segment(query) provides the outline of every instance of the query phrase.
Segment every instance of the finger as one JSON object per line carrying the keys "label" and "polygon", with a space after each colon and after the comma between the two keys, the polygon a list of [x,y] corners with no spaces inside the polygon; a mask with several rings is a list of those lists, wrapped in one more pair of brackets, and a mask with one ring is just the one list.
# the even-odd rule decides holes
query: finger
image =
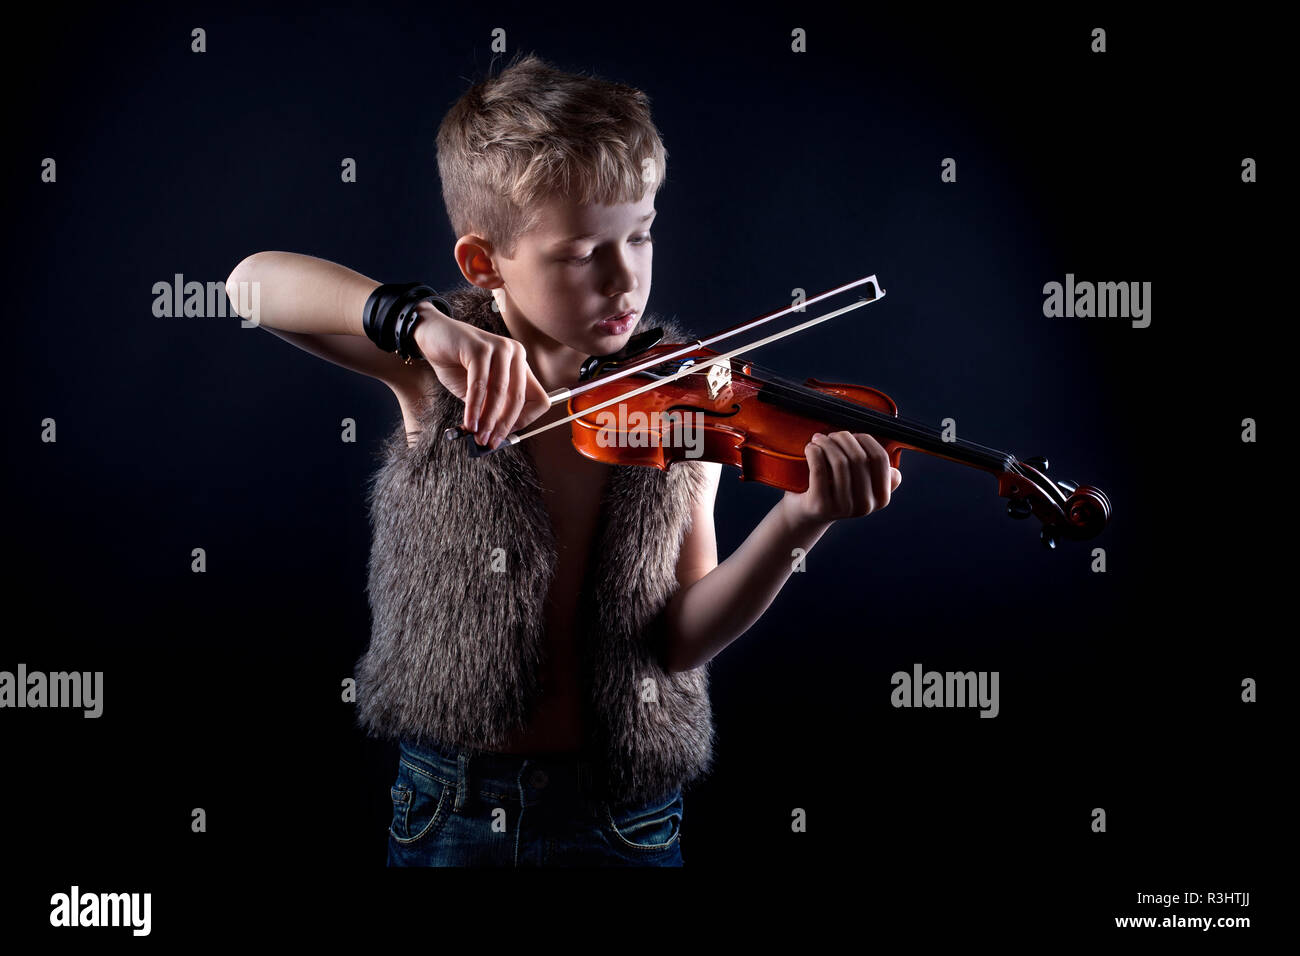
{"label": "finger", "polygon": [[854,436],[846,431],[838,431],[829,436],[836,441],[848,460],[851,480],[850,494],[851,516],[864,516],[874,510],[874,500],[872,492],[868,456]]}
{"label": "finger", "polygon": [[484,400],[484,409],[480,419],[480,431],[484,439],[480,444],[491,446],[492,438],[500,424],[500,415],[507,398],[505,384],[508,377],[508,366],[503,350],[494,347],[491,352],[490,369],[487,377],[488,387]]}
{"label": "finger", "polygon": [[873,499],[873,511],[888,506],[892,487],[888,454],[880,443],[869,434],[855,432],[852,437],[857,441],[869,460],[870,483]]}
{"label": "finger", "polygon": [[811,440],[805,446],[805,455],[809,469],[809,482],[807,492],[810,504],[819,509],[828,501],[831,493],[830,484],[830,473],[825,454],[819,443]]}
{"label": "finger", "polygon": [[832,474],[830,500],[833,504],[834,513],[839,516],[847,514],[851,508],[850,496],[852,487],[852,482],[848,460],[843,450],[835,440],[825,435],[813,436],[825,454]]}
{"label": "finger", "polygon": [[902,478],[901,471],[897,468],[891,466],[890,470],[891,474],[891,492],[897,489],[897,487],[901,484]]}
{"label": "finger", "polygon": [[465,427],[479,435],[483,407],[487,392],[490,367],[490,354],[486,351],[475,351],[467,364],[467,384],[465,397]]}
{"label": "finger", "polygon": [[522,346],[514,346],[511,350],[509,395],[502,414],[501,423],[496,437],[503,437],[512,431],[524,404],[527,381],[526,373],[527,365]]}

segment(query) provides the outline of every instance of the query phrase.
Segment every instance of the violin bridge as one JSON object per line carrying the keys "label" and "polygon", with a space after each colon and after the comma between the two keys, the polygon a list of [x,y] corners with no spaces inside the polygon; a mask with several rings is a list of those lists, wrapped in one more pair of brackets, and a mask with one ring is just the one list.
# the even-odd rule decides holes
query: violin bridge
{"label": "violin bridge", "polygon": [[728,387],[731,383],[731,373],[730,360],[713,362],[706,376],[710,399],[716,399],[723,388]]}

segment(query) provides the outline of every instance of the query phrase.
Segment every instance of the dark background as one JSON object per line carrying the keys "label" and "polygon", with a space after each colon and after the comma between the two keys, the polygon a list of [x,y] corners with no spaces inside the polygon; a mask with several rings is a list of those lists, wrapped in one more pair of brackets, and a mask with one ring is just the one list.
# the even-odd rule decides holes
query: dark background
{"label": "dark background", "polygon": [[[13,876],[6,926],[43,927],[54,891],[152,890],[154,935],[220,932],[228,892],[246,915],[318,914],[294,931],[336,933],[336,904],[369,921],[395,910],[399,880],[383,870],[396,747],[363,738],[339,689],[368,642],[366,481],[400,412],[388,389],[229,318],[154,318],[155,281],[222,281],[245,255],[274,248],[329,258],[383,281],[457,282],[432,139],[444,111],[490,64],[490,30],[505,27],[509,47],[646,90],[670,157],[658,202],[653,310],[706,332],[781,307],[796,286],[814,293],[875,272],[889,297],[755,356],[788,374],[881,387],[915,420],[956,418],[959,435],[1015,454],[1048,456],[1052,474],[1105,489],[1115,516],[1100,539],[1042,550],[1035,522],[1008,521],[991,476],[923,455],[904,455],[904,483],[885,512],[833,526],[759,623],[711,662],[718,769],[686,795],[684,888],[656,883],[655,913],[707,906],[724,887],[767,889],[788,906],[816,906],[866,933],[914,917],[932,928],[964,913],[991,939],[1032,918],[1070,935],[1162,910],[1133,906],[1137,892],[1252,890],[1252,908],[1211,913],[1258,917],[1271,832],[1280,558],[1290,547],[1286,481],[1273,452],[1282,430],[1279,366],[1291,319],[1275,303],[1279,165],[1270,163],[1280,105],[1275,25],[1137,20],[1127,13],[955,16],[918,8],[912,20],[804,4],[768,14],[642,8],[243,8],[223,4],[183,12],[35,13],[6,36],[9,345],[5,489],[10,508],[10,610],[0,669],[104,671],[104,716],[27,709],[2,712],[4,848]],[[1001,714],[891,708],[891,673],[925,669],[1000,671]],[[1152,323],[1043,317],[1043,284],[1075,280],[1152,282]],[[720,557],[731,554],[781,494],[725,471],[716,511]],[[476,887],[504,906],[512,892],[491,878],[429,873],[412,899]],[[526,881],[572,898],[572,876]],[[764,924],[772,912],[730,909],[728,921]],[[1260,681],[1261,703],[1240,702],[1242,678]],[[808,30],[808,54],[788,52],[792,27]],[[342,157],[358,159],[359,183],[339,182]],[[1109,52],[1089,53],[1092,27],[1107,28]],[[791,808],[807,809],[809,832],[789,833]],[[356,418],[360,441],[338,441],[341,418]],[[206,28],[208,53],[189,53],[192,27]],[[1257,419],[1260,443],[1240,442],[1242,418]],[[1259,161],[1260,183],[1240,182],[1245,156]],[[192,547],[207,549],[208,573],[190,573]],[[39,182],[45,156],[58,160],[58,184]],[[58,443],[38,440],[44,417],[58,420]],[[1107,809],[1108,833],[1090,832],[1092,808]],[[190,833],[190,811],[207,810],[208,833]],[[958,182],[940,182],[942,158],[958,160]],[[1106,549],[1106,573],[1091,572],[1093,546]]]}

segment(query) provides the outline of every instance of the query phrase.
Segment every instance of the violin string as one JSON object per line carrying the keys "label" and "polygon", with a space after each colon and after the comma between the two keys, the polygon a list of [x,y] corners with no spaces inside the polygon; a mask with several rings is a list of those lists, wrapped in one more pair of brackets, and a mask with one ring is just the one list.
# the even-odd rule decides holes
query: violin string
{"label": "violin string", "polygon": [[[882,425],[896,427],[901,421],[906,427],[898,430],[905,435],[909,432],[920,438],[934,438],[936,431],[930,426],[889,416],[853,402],[823,393],[800,383],[787,384],[788,380],[785,376],[752,362],[744,361],[751,370],[762,372],[775,378],[765,378],[760,375],[743,374],[779,395],[794,399],[796,403],[813,406],[819,410],[835,411],[866,422],[874,421]],[[987,452],[992,460],[990,464],[996,463],[1026,480],[1031,480],[1021,467],[1021,463],[1014,456],[960,438],[963,446]],[[681,378],[697,374],[707,374],[711,364],[702,363],[687,370],[679,368]]]}
{"label": "violin string", "polygon": [[[791,386],[782,381],[772,381],[761,376],[744,373],[750,378],[781,395],[794,398],[803,404],[839,410],[852,417],[873,419],[885,425],[894,425],[898,419],[856,403],[820,392],[811,387],[800,384]],[[990,458],[989,464],[996,463],[1027,481],[1033,481],[1021,466],[1021,462],[1014,456],[965,440],[958,440],[968,447],[987,452]],[[783,381],[786,377],[754,363],[745,362],[751,370],[773,374]],[[934,437],[936,433],[927,426],[919,425],[915,430],[922,432],[922,437]]]}
{"label": "violin string", "polygon": [[[750,378],[788,394],[803,394],[833,402],[846,411],[861,411],[888,423],[911,428],[917,432],[926,434],[932,438],[938,433],[928,424],[901,416],[890,415],[852,401],[813,388],[802,383],[797,383],[775,370],[759,364],[743,360],[745,366],[763,374],[755,375],[746,373]],[[963,440],[967,445],[1002,454],[995,449],[988,449]]]}
{"label": "violin string", "polygon": [[[826,411],[838,411],[853,419],[864,421],[869,429],[872,420],[887,427],[906,426],[898,430],[905,435],[910,432],[917,437],[934,439],[938,431],[925,424],[891,416],[854,402],[821,392],[807,385],[792,382],[785,376],[761,365],[741,359],[742,363],[752,370],[763,374],[742,373],[777,395],[793,399],[796,403]],[[960,438],[959,443],[968,448],[986,453],[990,459],[989,464],[998,464],[1027,481],[1034,481],[1021,467],[1021,463],[1015,456]],[[687,374],[706,373],[710,366],[702,363]]]}
{"label": "violin string", "polygon": [[[868,430],[893,432],[905,440],[910,439],[921,442],[942,440],[933,428],[924,424],[890,416],[854,402],[821,392],[799,383],[790,382],[786,377],[747,362],[750,369],[767,372],[775,378],[752,375],[746,376],[761,384],[774,396],[785,397],[808,410],[830,413],[826,416],[834,420],[836,412]],[[944,442],[948,446],[956,445],[956,450],[969,450],[976,456],[987,456],[987,465],[1005,468],[1015,458],[998,450],[960,439],[956,442]],[[698,366],[698,371],[708,371],[708,364]]]}
{"label": "violin string", "polygon": [[[766,373],[773,378],[762,375],[747,375],[752,379],[760,383],[775,396],[787,398],[807,408],[839,414],[856,423],[862,423],[865,430],[870,431],[873,425],[880,426],[876,429],[893,432],[905,440],[910,438],[919,441],[943,441],[931,426],[886,414],[840,397],[826,394],[808,386],[792,382],[780,375],[753,363],[746,363],[752,370]],[[943,443],[949,446],[956,446],[953,451],[962,450],[970,452],[972,456],[986,458],[988,464],[1005,468],[1015,461],[1014,456],[964,439]]]}
{"label": "violin string", "polygon": [[[865,406],[824,393],[800,383],[787,384],[788,380],[785,376],[752,362],[744,362],[751,370],[774,376],[775,380],[758,375],[743,373],[748,377],[781,396],[795,399],[800,404],[813,406],[821,410],[842,412],[852,418],[872,420],[884,425],[893,426],[901,420]],[[999,464],[1005,469],[1028,481],[1034,481],[1021,467],[1021,462],[1014,456],[965,440],[959,440],[964,446],[986,452],[990,459],[989,464]],[[921,423],[907,422],[913,428],[901,430],[919,433],[921,437],[935,438],[936,431]],[[710,366],[703,364],[692,370],[691,374],[705,373]]]}
{"label": "violin string", "polygon": [[[789,382],[787,378],[771,369],[756,363],[744,362],[748,367],[770,376],[775,376],[779,381],[759,375],[748,376],[765,385],[770,385],[778,389],[787,388],[795,389],[800,394],[823,397],[837,403],[846,411],[866,412],[869,417],[875,418],[887,424],[907,427],[917,433],[933,439],[939,437],[938,430],[926,423],[913,419],[891,415],[858,403],[822,392],[810,386]],[[964,447],[984,452],[1002,458],[1014,458],[1000,450],[965,439],[959,439],[960,444]]]}

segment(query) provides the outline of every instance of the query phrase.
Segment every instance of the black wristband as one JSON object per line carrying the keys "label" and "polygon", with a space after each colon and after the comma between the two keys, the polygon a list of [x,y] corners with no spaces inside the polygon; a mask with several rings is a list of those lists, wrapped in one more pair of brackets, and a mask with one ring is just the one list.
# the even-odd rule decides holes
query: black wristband
{"label": "black wristband", "polygon": [[417,298],[404,299],[398,307],[398,316],[395,328],[395,335],[397,346],[396,353],[410,364],[414,358],[424,359],[413,339],[415,327],[423,317],[417,308],[421,302],[430,302],[436,309],[449,317],[453,317],[451,305],[440,295],[421,295]]}
{"label": "black wristband", "polygon": [[423,301],[431,301],[435,307],[448,316],[452,315],[451,305],[431,287],[419,282],[385,284],[378,287],[368,297],[363,312],[363,328],[367,336],[382,350],[395,353],[409,361],[416,351],[411,335],[419,316],[416,306]]}

